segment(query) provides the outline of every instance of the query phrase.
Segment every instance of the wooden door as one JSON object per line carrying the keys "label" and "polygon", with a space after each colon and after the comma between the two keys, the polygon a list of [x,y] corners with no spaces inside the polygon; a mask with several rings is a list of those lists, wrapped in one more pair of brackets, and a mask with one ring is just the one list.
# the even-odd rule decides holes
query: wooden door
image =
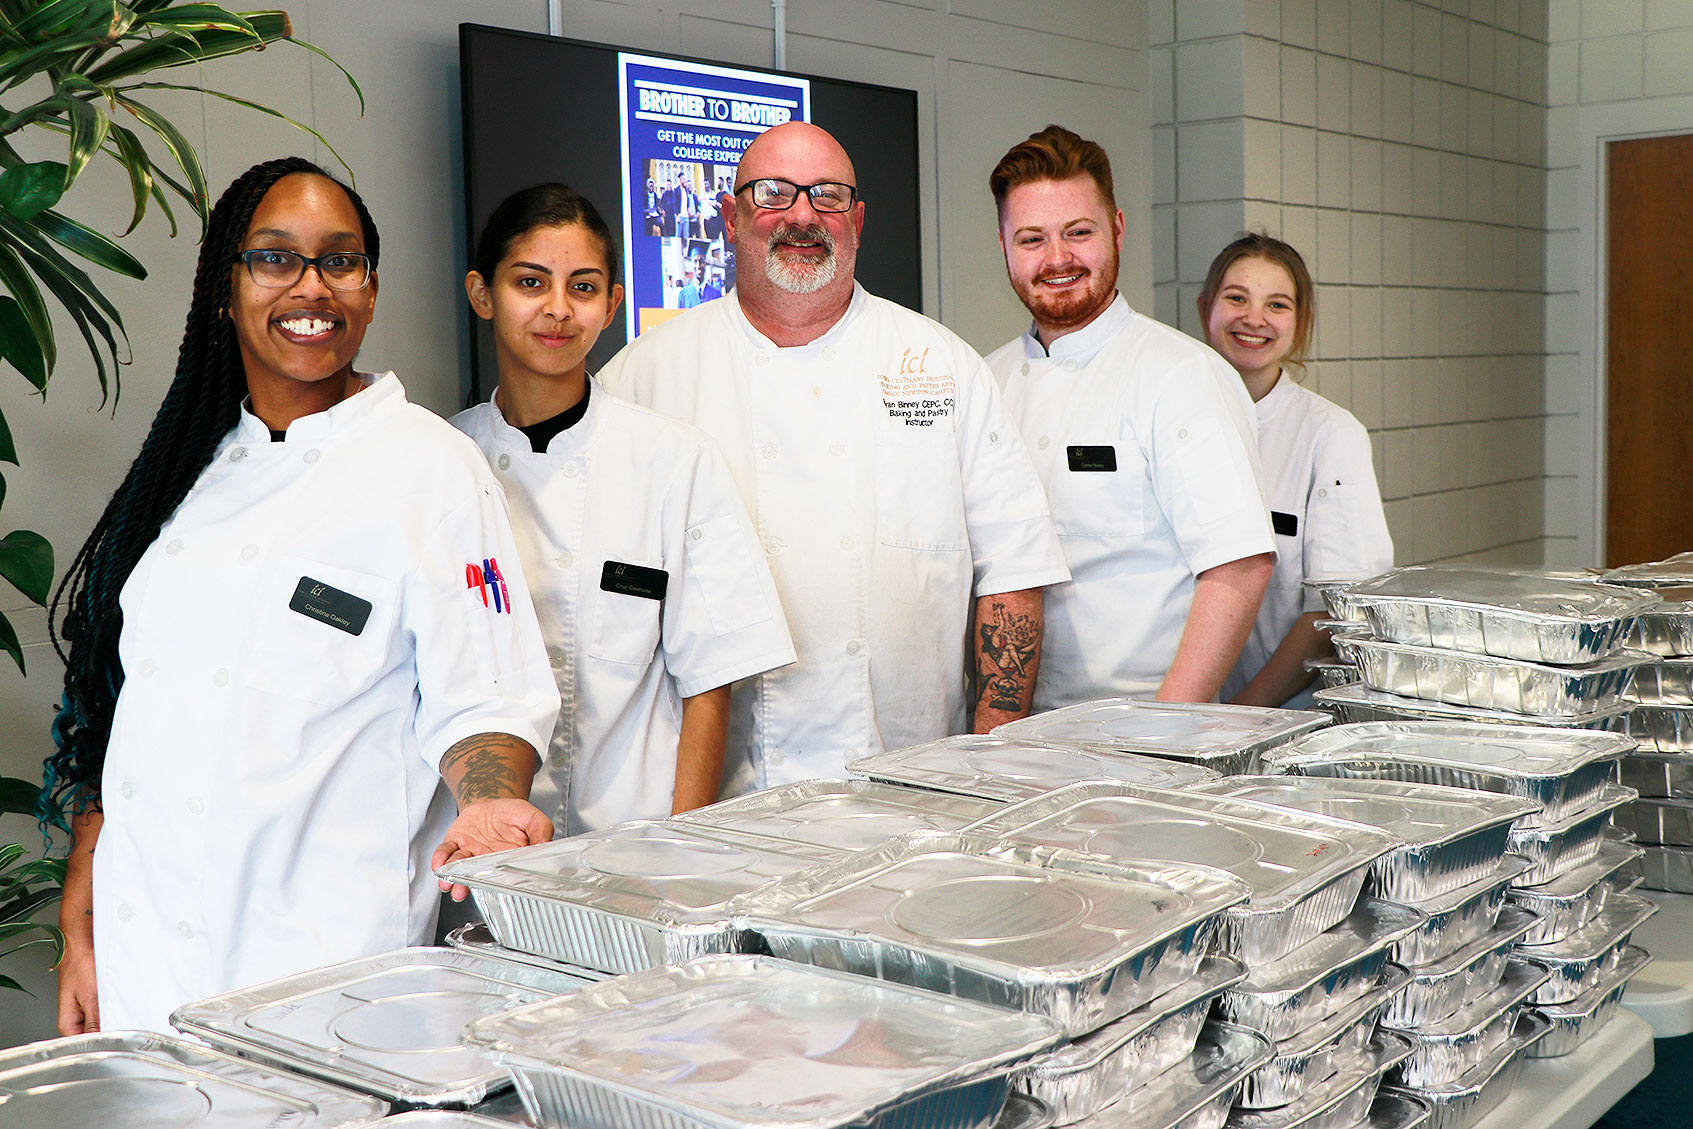
{"label": "wooden door", "polygon": [[1693,548],[1693,205],[1693,134],[1609,143],[1607,158],[1608,229],[1606,353],[1607,419],[1607,495],[1605,563],[1609,566],[1660,559]]}

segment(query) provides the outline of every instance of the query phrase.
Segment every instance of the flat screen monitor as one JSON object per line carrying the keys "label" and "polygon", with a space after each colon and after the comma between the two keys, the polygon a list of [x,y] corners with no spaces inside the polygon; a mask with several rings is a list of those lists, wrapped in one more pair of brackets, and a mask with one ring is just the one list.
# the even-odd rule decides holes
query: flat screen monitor
{"label": "flat screen monitor", "polygon": [[[788,120],[808,120],[832,132],[854,160],[860,197],[867,202],[867,242],[859,251],[856,276],[870,291],[916,310],[922,305],[916,92],[820,76],[746,67],[465,23],[460,32],[468,264],[477,234],[494,207],[510,193],[537,183],[562,180],[592,201],[619,237],[625,306],[588,358],[591,372],[639,333],[694,305],[728,293],[734,282],[734,247],[725,239],[721,211],[732,204],[738,156],[762,130]],[[467,403],[483,398],[495,380],[491,335],[466,305],[473,336]]]}

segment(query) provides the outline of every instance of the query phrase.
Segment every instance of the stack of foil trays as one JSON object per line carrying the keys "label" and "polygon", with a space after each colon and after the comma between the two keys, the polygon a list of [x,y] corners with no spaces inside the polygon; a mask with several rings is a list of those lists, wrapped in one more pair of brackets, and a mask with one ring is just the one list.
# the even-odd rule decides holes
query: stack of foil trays
{"label": "stack of foil trays", "polygon": [[1665,588],[1655,590],[1666,601],[1659,613],[1642,617],[1643,628],[1651,637],[1642,640],[1659,658],[1637,674],[1626,719],[1628,733],[1639,741],[1640,748],[1621,763],[1621,781],[1639,791],[1641,798],[1618,814],[1618,824],[1632,829],[1645,850],[1639,868],[1648,888],[1693,894],[1693,588]]}
{"label": "stack of foil trays", "polygon": [[1500,713],[1554,720],[1562,725],[1595,728],[1616,727],[1634,671],[1653,656],[1624,647],[1640,616],[1661,606],[1660,598],[1649,592],[1522,571],[1447,567],[1398,569],[1348,587],[1346,597],[1368,620],[1368,632],[1338,634],[1334,641],[1341,658],[1356,663],[1365,689],[1407,700],[1401,704],[1372,696],[1360,699],[1353,686],[1323,692],[1322,704],[1355,717],[1422,719],[1433,716],[1422,703],[1441,703],[1443,717],[1460,708],[1466,720],[1497,721]]}
{"label": "stack of foil trays", "polygon": [[998,726],[991,732],[994,736],[1093,751],[1127,753],[1169,759],[1203,767],[1225,776],[1257,772],[1263,753],[1330,723],[1328,713],[1206,703],[1167,703],[1124,698],[1110,698],[1058,708]]}

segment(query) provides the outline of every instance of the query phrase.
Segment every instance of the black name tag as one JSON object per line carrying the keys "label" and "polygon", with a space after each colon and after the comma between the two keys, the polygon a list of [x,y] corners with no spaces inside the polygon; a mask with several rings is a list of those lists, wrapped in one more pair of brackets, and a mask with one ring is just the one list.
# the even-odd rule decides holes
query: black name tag
{"label": "black name tag", "polygon": [[372,610],[370,602],[311,578],[302,576],[289,603],[291,610],[356,636],[362,634]]}
{"label": "black name tag", "polygon": [[1099,446],[1085,446],[1071,445],[1066,448],[1068,469],[1073,472],[1114,472],[1118,470],[1114,447],[1109,445]]}
{"label": "black name tag", "polygon": [[601,590],[655,600],[662,600],[666,594],[668,582],[668,574],[665,570],[608,560],[603,567],[600,585]]}
{"label": "black name tag", "polygon": [[1296,536],[1298,531],[1298,520],[1296,515],[1274,511],[1270,513],[1273,532],[1278,535],[1291,536]]}

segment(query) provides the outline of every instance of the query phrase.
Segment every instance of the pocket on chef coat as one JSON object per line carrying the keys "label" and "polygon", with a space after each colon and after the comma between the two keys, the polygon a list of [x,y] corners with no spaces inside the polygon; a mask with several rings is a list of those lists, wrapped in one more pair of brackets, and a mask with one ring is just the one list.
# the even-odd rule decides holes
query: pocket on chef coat
{"label": "pocket on chef coat", "polygon": [[697,588],[714,632],[718,635],[727,635],[772,618],[774,610],[761,581],[763,561],[754,555],[757,551],[756,539],[737,514],[726,514],[691,527],[686,536],[685,548],[689,579]]}
{"label": "pocket on chef coat", "polygon": [[[1171,449],[1171,464],[1179,477],[1178,506],[1186,509],[1193,521],[1206,525],[1249,506],[1256,507],[1261,497],[1246,457],[1221,419],[1194,420],[1167,441]],[[1180,529],[1182,522],[1171,522]]]}
{"label": "pocket on chef coat", "polygon": [[1049,499],[1055,526],[1061,536],[1113,537],[1138,536],[1145,532],[1146,479],[1136,450],[1119,444],[1113,449],[1115,470],[1076,470],[1074,465],[1099,465],[1070,459],[1055,468],[1051,482]]}
{"label": "pocket on chef coat", "polygon": [[330,704],[347,701],[370,689],[390,665],[390,645],[397,602],[397,586],[388,579],[308,558],[284,556],[267,560],[257,592],[258,603],[248,650],[244,658],[241,682],[250,688],[285,697]]}
{"label": "pocket on chef coat", "polygon": [[[660,638],[663,606],[662,599],[593,587],[590,592],[592,607],[588,654],[593,658],[618,664],[644,666],[652,662]],[[662,570],[663,560],[627,561],[622,563]]]}
{"label": "pocket on chef coat", "polygon": [[1368,486],[1358,483],[1331,483],[1315,487],[1308,498],[1304,547],[1305,565],[1308,574],[1314,577],[1331,576],[1347,577],[1376,572],[1381,562],[1373,556],[1379,549],[1368,532],[1373,523],[1365,521],[1363,506],[1376,504]]}
{"label": "pocket on chef coat", "polygon": [[879,432],[875,437],[876,513],[878,537],[882,545],[930,551],[965,551],[969,546],[963,507],[962,473],[953,432],[924,429]]}

